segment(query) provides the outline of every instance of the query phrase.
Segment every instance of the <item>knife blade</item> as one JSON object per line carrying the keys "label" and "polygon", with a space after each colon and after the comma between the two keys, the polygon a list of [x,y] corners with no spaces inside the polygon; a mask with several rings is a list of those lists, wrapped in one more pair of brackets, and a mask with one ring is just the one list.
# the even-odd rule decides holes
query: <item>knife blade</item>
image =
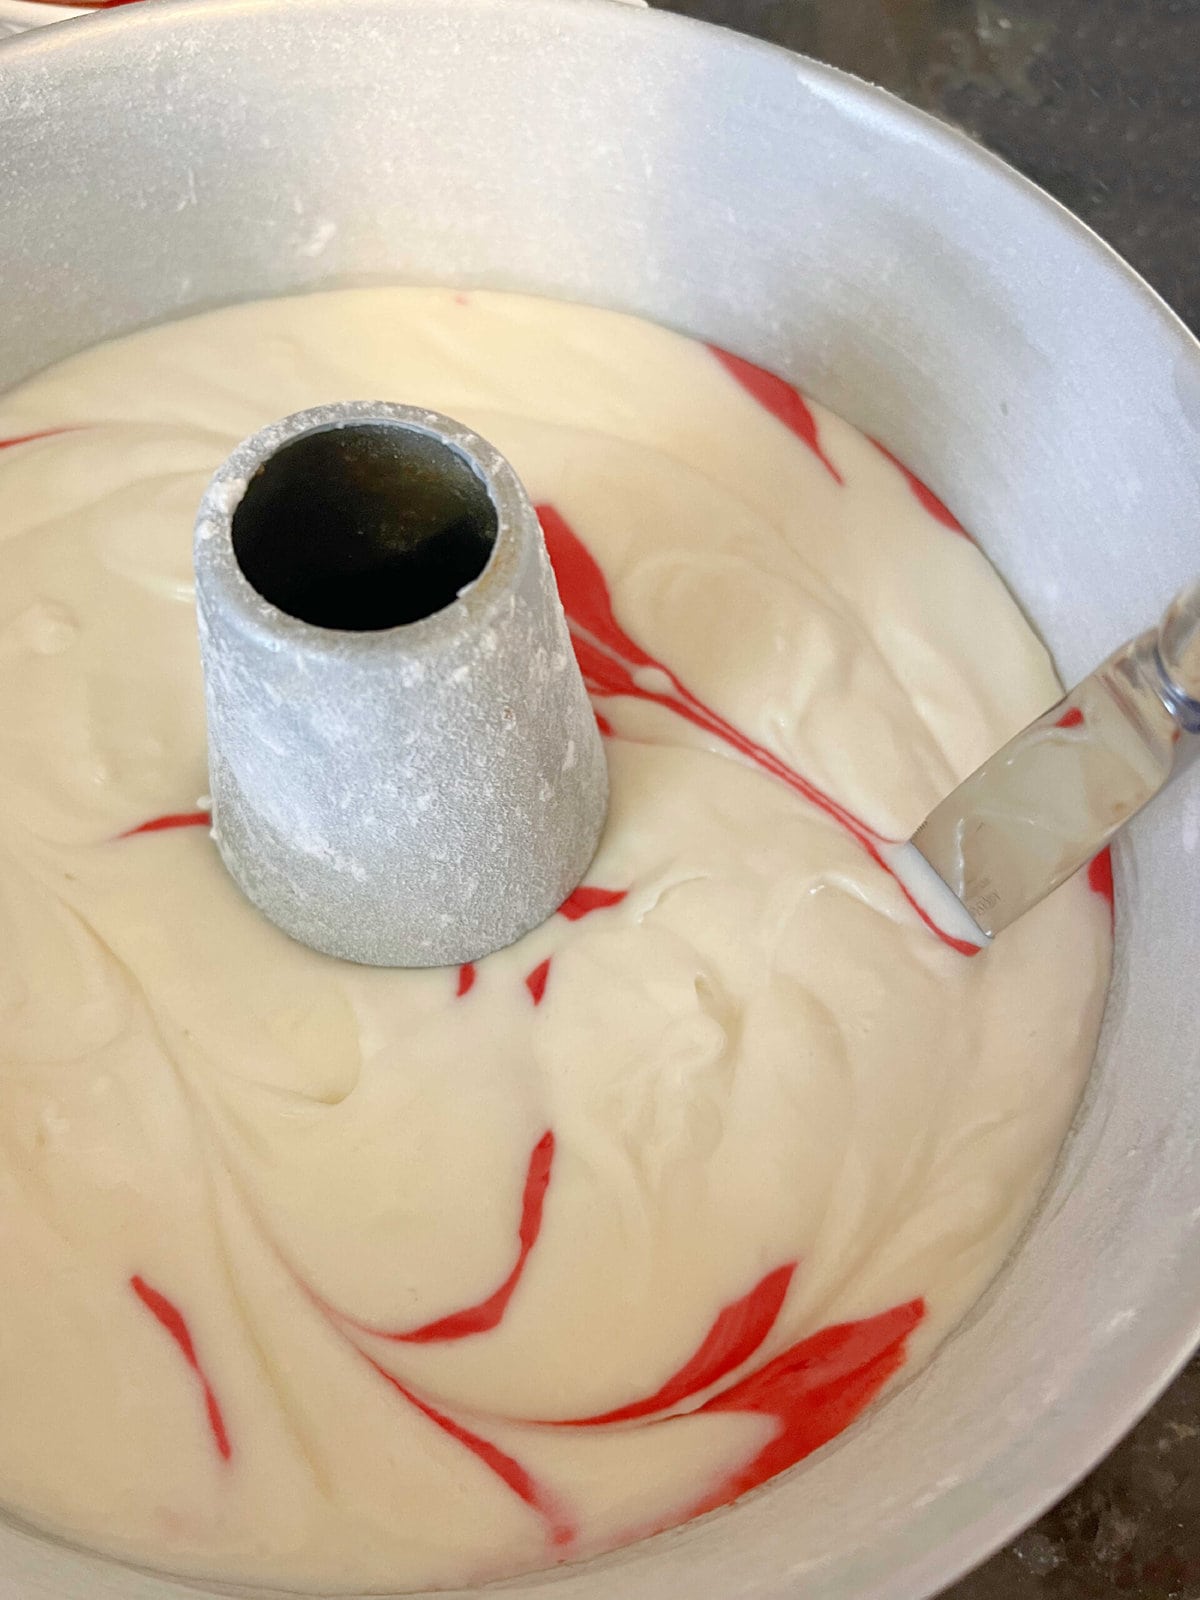
{"label": "knife blade", "polygon": [[[1177,597],[1161,622],[1114,653],[1060,701],[1012,739],[939,804],[912,837],[911,847],[966,910],[984,945],[1086,864],[1200,752],[1200,586],[1197,582]],[[919,877],[921,869],[913,859],[909,871]]]}

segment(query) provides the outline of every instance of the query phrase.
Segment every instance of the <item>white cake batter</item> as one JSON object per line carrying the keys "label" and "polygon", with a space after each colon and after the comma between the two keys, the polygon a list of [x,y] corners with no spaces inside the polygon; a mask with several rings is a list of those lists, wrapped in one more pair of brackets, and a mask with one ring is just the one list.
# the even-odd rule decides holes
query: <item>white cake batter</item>
{"label": "white cake batter", "polygon": [[[1081,876],[973,960],[931,933],[872,855],[878,838],[904,838],[947,789],[1058,694],[1050,664],[981,554],[886,455],[843,422],[698,345],[614,314],[496,295],[375,289],[229,309],[97,349],[27,384],[0,404],[0,461],[0,1501],[43,1526],[162,1569],[291,1587],[400,1588],[468,1582],[588,1554],[716,1505],[830,1439],[893,1377],[923,1361],[995,1272],[1031,1209],[1070,1119],[1093,1049],[1108,967],[1109,907]],[[358,970],[294,946],[241,901],[194,816],[205,790],[204,727],[190,583],[191,522],[205,479],[237,440],[282,413],[354,397],[407,401],[458,416],[506,452],[539,504],[610,758],[613,813],[584,895],[518,945],[460,973]]]}

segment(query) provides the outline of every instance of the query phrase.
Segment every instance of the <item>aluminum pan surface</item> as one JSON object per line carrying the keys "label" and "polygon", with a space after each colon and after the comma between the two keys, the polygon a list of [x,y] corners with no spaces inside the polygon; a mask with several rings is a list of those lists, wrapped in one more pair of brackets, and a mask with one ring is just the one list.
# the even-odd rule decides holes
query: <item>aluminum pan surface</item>
{"label": "aluminum pan surface", "polygon": [[[167,0],[47,29],[0,47],[0,386],[98,338],[201,305],[337,282],[400,280],[507,286],[622,307],[724,343],[787,374],[908,459],[974,528],[1073,677],[1145,622],[1191,574],[1200,540],[1200,351],[1151,292],[1063,210],[963,138],[856,81],[773,49],[667,15],[622,12],[600,0]],[[600,1563],[505,1587],[504,1593],[578,1600],[808,1595],[913,1600],[946,1583],[1033,1517],[1095,1461],[1174,1373],[1200,1329],[1200,1054],[1190,998],[1200,884],[1200,798],[1194,786],[1142,820],[1118,857],[1121,957],[1089,1104],[1030,1237],[976,1315],[917,1381],[823,1455],[730,1510]],[[194,1592],[0,1532],[0,1597],[160,1597]]]}

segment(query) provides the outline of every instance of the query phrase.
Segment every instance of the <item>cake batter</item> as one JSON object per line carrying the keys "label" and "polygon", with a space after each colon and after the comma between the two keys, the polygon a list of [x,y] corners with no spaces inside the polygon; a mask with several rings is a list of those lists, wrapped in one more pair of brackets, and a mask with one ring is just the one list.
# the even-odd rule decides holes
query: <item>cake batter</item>
{"label": "cake batter", "polygon": [[[1059,694],[1051,665],[1002,584],[944,506],[874,442],[747,363],[618,314],[503,295],[379,288],[241,306],[155,329],[67,361],[0,400],[0,1500],[40,1527],[150,1566],[200,1577],[342,1591],[466,1584],[589,1555],[725,1503],[831,1440],[887,1386],[922,1363],[995,1274],[1033,1206],[1068,1125],[1093,1051],[1108,970],[1111,919],[1102,861],[974,958],[921,917],[887,868],[887,854],[953,785]],[[204,725],[190,573],[191,522],[206,479],[238,439],[292,410],[354,398],[402,400],[457,416],[507,454],[538,505],[580,663],[605,737],[613,791],[609,828],[585,883],[548,924],[472,968],[418,972],[356,969],[292,944],[241,900],[207,833]]]}

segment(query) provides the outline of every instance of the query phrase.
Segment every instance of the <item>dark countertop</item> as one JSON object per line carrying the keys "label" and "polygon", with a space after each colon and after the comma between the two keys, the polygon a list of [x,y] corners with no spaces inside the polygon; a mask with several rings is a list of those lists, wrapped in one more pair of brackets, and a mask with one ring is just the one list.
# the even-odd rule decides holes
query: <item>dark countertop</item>
{"label": "dark countertop", "polygon": [[[868,78],[960,126],[1017,166],[1092,225],[1132,263],[1198,333],[1200,329],[1200,0],[651,0],[655,5],[737,28],[809,54]],[[1200,1600],[1200,1360],[1198,1356],[1158,1405],[1096,1471],[1043,1520],[947,1593],[954,1600]]]}

